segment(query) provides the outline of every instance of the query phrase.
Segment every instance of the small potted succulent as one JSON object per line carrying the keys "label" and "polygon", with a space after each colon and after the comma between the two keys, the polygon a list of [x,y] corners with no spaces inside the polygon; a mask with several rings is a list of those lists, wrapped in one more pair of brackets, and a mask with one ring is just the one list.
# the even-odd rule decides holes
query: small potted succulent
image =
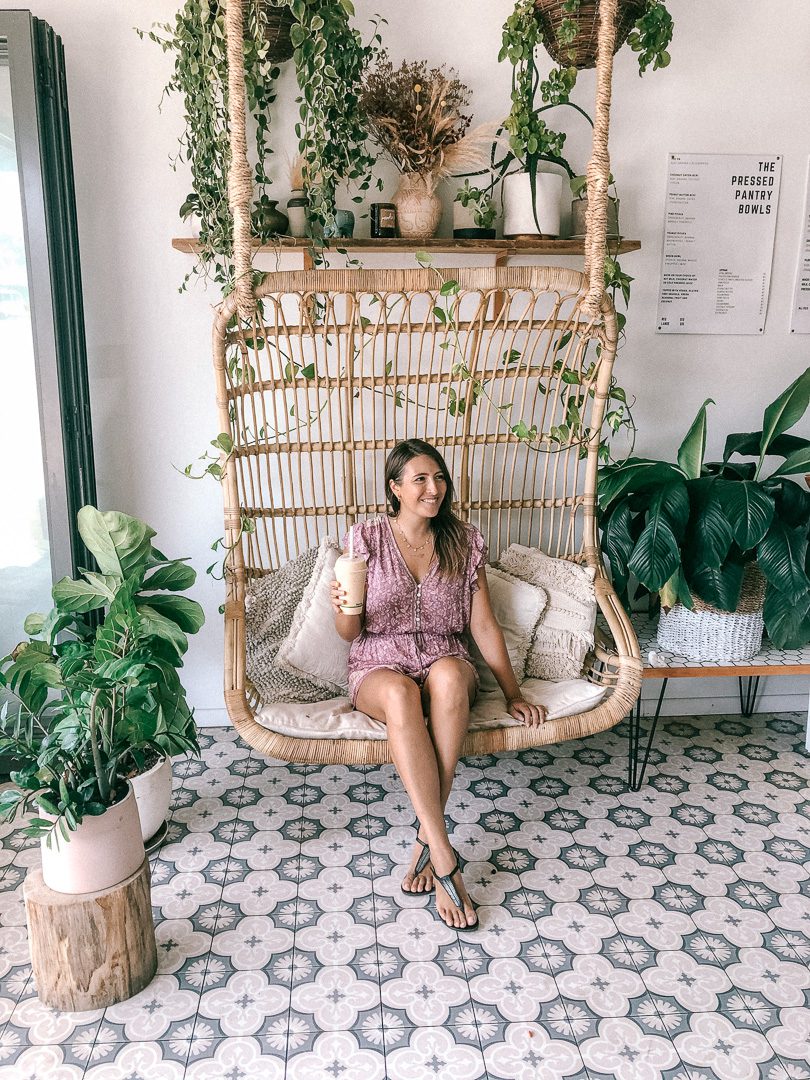
{"label": "small potted succulent", "polygon": [[143,826],[130,777],[177,753],[198,750],[196,730],[178,674],[188,637],[202,626],[205,617],[199,603],[179,594],[195,582],[195,572],[181,560],[166,559],[150,542],[155,532],[139,519],[86,506],[78,513],[79,534],[97,562],[97,571],[84,570],[79,580],[64,578],[53,586],[54,609],[46,615],[32,613],[25,621],[26,640],[0,661],[0,685],[16,707],[7,700],[0,715],[0,751],[17,762],[8,787],[0,793],[0,822],[34,811],[27,824],[27,834],[41,838],[44,883],[59,892],[84,893],[111,887],[137,871],[144,859]]}
{"label": "small potted succulent", "polygon": [[463,186],[456,193],[453,205],[453,238],[464,239],[494,239],[496,234],[494,224],[496,217],[496,205],[488,190],[470,186],[470,179],[466,179]]}
{"label": "small potted succulent", "polygon": [[[570,178],[570,186],[572,195],[570,233],[571,239],[583,239],[586,234],[586,218],[588,207],[587,178],[584,174]],[[619,224],[619,199],[616,195],[608,197],[607,214],[607,226],[606,239],[620,239]],[[614,180],[611,174],[608,182],[613,186]]]}
{"label": "small potted succulent", "polygon": [[[810,367],[765,409],[761,431],[728,435],[722,461],[704,463],[707,400],[700,409],[673,462],[635,458],[600,469],[598,490],[603,550],[609,561],[614,585],[626,604],[631,574],[643,589],[660,598],[659,644],[676,653],[700,660],[747,659],[759,649],[763,626],[777,648],[800,648],[810,640],[810,585],[808,547],[810,532],[810,492],[792,478],[810,472],[810,440],[787,433],[804,415],[810,401]],[[776,468],[765,475],[766,461],[781,459]]]}

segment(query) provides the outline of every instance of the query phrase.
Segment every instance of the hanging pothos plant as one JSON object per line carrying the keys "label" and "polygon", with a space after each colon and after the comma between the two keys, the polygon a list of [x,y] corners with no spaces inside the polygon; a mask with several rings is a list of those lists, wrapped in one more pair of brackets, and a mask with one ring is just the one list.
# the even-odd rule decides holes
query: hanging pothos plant
{"label": "hanging pothos plant", "polygon": [[[244,28],[244,61],[247,107],[255,128],[255,144],[253,233],[260,242],[272,241],[262,209],[268,198],[271,114],[280,68],[273,59],[266,35],[268,7],[289,7],[293,17],[291,32],[300,97],[300,118],[295,128],[303,158],[303,176],[313,220],[324,225],[332,220],[336,184],[353,179],[365,191],[373,162],[365,149],[365,132],[358,106],[362,72],[380,44],[376,28],[370,44],[365,45],[349,21],[354,12],[350,0],[283,0],[272,6],[265,0],[247,0]],[[136,31],[175,55],[175,67],[163,95],[178,93],[183,96],[185,128],[179,140],[180,148],[172,166],[187,162],[191,170],[192,190],[179,210],[183,221],[195,217],[199,223],[200,261],[193,272],[209,273],[228,292],[233,276],[233,224],[228,202],[227,180],[230,157],[228,113],[228,78],[224,0],[186,0],[172,23],[156,23],[150,31]]]}

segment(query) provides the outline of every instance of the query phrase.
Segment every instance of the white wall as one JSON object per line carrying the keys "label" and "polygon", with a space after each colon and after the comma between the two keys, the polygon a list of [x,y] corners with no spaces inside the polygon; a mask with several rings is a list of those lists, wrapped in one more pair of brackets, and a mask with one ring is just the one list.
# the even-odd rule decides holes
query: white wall
{"label": "white wall", "polygon": [[[709,453],[720,452],[726,432],[758,428],[763,407],[808,364],[808,338],[789,336],[788,322],[799,239],[808,151],[807,103],[810,98],[810,9],[804,0],[784,0],[764,6],[732,0],[667,0],[676,25],[670,69],[639,78],[634,54],[625,49],[617,56],[611,136],[612,168],[621,188],[623,232],[642,241],[642,252],[624,257],[624,268],[635,277],[625,345],[616,364],[621,383],[637,396],[638,453],[671,455],[704,397],[717,399],[710,418]],[[190,646],[185,676],[200,722],[222,722],[220,587],[201,572],[213,559],[208,546],[221,532],[221,494],[212,480],[191,483],[174,470],[194,460],[217,430],[208,342],[216,291],[194,286],[182,296],[177,290],[192,260],[172,250],[169,240],[185,231],[176,213],[189,188],[186,171],[169,168],[183,116],[179,100],[169,99],[157,110],[172,59],[133,31],[171,18],[180,0],[111,3],[107,0],[41,0],[33,10],[62,36],[66,52],[100,506],[140,515],[158,529],[158,544],[171,555],[190,555],[201,576],[194,593],[207,610],[208,624]],[[784,154],[770,306],[763,337],[656,336],[655,309],[660,262],[667,155],[670,151],[730,151]],[[425,57],[431,64],[452,63],[472,90],[476,121],[499,118],[508,111],[509,69],[497,63],[501,23],[511,7],[509,0],[412,0],[407,3],[358,0],[359,23],[381,10],[389,22],[383,33],[394,60]],[[734,711],[734,681],[678,681],[672,691],[673,705],[687,711]],[[284,71],[274,141],[279,176],[293,147],[293,72]],[[766,685],[765,707],[801,707],[807,680],[785,678]],[[588,136],[583,124],[569,128],[568,158],[584,172]],[[593,95],[593,73],[582,73],[576,97],[589,110]],[[283,180],[277,187],[282,201],[288,192]]]}

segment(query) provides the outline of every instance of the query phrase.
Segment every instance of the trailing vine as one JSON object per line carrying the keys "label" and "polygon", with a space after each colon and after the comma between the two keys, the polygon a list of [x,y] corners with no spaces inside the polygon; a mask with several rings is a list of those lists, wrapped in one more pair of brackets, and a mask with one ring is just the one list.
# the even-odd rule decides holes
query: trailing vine
{"label": "trailing vine", "polygon": [[[291,31],[298,82],[300,119],[296,125],[305,188],[313,220],[323,228],[333,221],[336,185],[343,181],[356,181],[361,192],[368,189],[373,160],[365,148],[366,133],[359,106],[362,74],[380,47],[379,20],[374,23],[370,44],[364,44],[349,19],[355,13],[350,0],[278,0],[277,6],[288,6],[294,19]],[[211,274],[225,292],[233,277],[232,217],[228,203],[227,180],[229,162],[228,79],[223,0],[186,0],[172,23],[156,23],[150,31],[135,30],[174,55],[174,70],[161,98],[176,92],[183,97],[185,126],[172,167],[186,162],[191,169],[192,189],[179,210],[182,220],[199,219],[199,262],[183,282],[184,289],[193,273]],[[268,57],[266,0],[248,0],[244,39],[245,79],[248,110],[255,124],[255,143],[253,233],[261,243],[273,243],[262,209],[268,199],[271,117],[280,67]]]}

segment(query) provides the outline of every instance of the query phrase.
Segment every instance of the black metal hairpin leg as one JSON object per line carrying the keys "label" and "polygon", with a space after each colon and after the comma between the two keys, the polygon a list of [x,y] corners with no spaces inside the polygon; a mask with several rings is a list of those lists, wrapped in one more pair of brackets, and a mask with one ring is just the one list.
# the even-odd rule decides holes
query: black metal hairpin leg
{"label": "black metal hairpin leg", "polygon": [[628,785],[631,791],[638,791],[642,785],[656,729],[668,683],[668,679],[663,679],[655,712],[651,720],[650,727],[644,752],[643,759],[640,758],[642,740],[641,723],[641,695],[637,701],[635,706],[628,719],[629,727],[628,768]]}
{"label": "black metal hairpin leg", "polygon": [[739,676],[739,689],[741,713],[743,717],[750,717],[753,713],[755,708],[760,679],[760,676]]}

